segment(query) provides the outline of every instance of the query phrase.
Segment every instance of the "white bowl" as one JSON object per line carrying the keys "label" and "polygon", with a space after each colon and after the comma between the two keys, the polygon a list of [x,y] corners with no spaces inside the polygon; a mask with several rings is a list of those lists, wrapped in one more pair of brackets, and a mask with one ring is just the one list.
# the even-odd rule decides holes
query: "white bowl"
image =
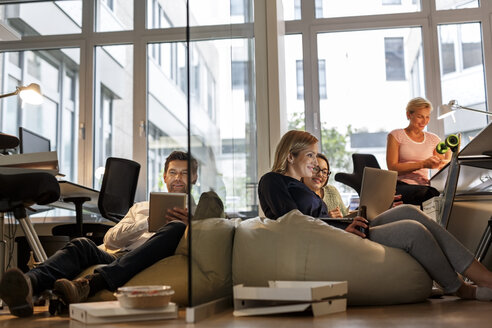
{"label": "white bowl", "polygon": [[123,287],[118,288],[117,292],[114,294],[122,307],[127,308],[137,308],[137,309],[166,307],[169,303],[172,295],[174,294],[174,290],[170,286],[158,285],[152,286],[145,286]]}

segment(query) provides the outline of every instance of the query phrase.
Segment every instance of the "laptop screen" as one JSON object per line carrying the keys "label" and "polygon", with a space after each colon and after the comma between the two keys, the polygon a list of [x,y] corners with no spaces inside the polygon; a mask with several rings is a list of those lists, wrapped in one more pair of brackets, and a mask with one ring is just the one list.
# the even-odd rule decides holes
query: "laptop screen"
{"label": "laptop screen", "polygon": [[385,170],[367,167],[365,166],[362,180],[360,200],[360,206],[365,205],[367,208],[367,220],[373,220],[376,216],[390,208],[392,204],[396,190],[397,175],[396,171]]}

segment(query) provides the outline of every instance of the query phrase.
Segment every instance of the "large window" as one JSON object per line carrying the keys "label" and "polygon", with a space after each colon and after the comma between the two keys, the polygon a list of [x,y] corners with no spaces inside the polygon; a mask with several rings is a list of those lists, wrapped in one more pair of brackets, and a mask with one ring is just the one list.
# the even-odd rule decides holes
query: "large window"
{"label": "large window", "polygon": [[[486,100],[485,77],[483,62],[481,23],[467,23],[465,24],[452,24],[440,25],[438,29],[440,44],[441,72],[442,88],[442,97],[444,104],[454,99],[461,105],[474,108],[481,110],[487,110]],[[444,129],[446,134],[455,133],[462,133],[464,137],[462,139],[462,146],[466,145],[474,135],[487,125],[487,117],[482,114],[465,111],[458,111],[453,116],[444,118]]]}
{"label": "large window", "polygon": [[[382,168],[386,165],[385,153],[386,137],[390,130],[407,126],[405,107],[409,99],[419,96],[429,98],[435,107],[454,98],[462,105],[487,110],[487,96],[484,60],[492,55],[483,49],[482,37],[492,38],[489,20],[482,21],[484,8],[480,8],[480,2],[471,0],[435,1],[436,10],[454,10],[445,16],[416,0],[386,1],[284,0],[283,5],[286,35],[284,39],[286,115],[289,129],[306,129],[321,139],[321,150],[329,157],[332,172],[350,172],[352,163],[350,155],[355,152],[375,154]],[[483,115],[461,111],[443,121],[437,120],[436,109],[432,114],[428,129],[444,138],[445,134],[460,132],[466,137],[465,143],[488,123],[488,118]],[[343,185],[336,185],[342,192],[353,193],[351,189]],[[450,17],[455,18],[457,23],[450,22]],[[438,39],[431,37],[437,32]]]}
{"label": "large window", "polygon": [[[249,0],[191,1],[189,17],[196,31],[207,24],[197,43],[192,41],[188,69],[185,24],[187,19],[185,1],[145,0],[145,11],[134,12],[135,0],[70,0],[66,1],[11,2],[0,6],[0,22],[10,34],[7,40],[0,34],[0,42],[9,42],[1,56],[1,92],[13,92],[17,86],[35,82],[41,85],[45,100],[40,106],[22,104],[16,96],[0,100],[0,125],[3,132],[15,134],[21,125],[51,139],[52,149],[58,152],[60,168],[68,180],[99,188],[106,160],[110,156],[134,159],[143,164],[146,177],[140,180],[136,200],[148,199],[148,191],[166,190],[162,178],[164,161],[171,150],[188,150],[187,92],[189,87],[193,129],[192,153],[198,158],[200,176],[195,189],[197,198],[202,191],[215,190],[221,195],[228,211],[257,213],[256,187],[256,118],[255,113],[253,25],[253,2]],[[85,7],[94,8],[94,15],[81,20]],[[43,49],[60,42],[59,50],[34,50],[39,44]],[[90,25],[89,29],[81,27],[84,21]],[[236,24],[237,31],[233,31],[230,24]],[[32,44],[34,49],[23,50]]]}
{"label": "large window", "polygon": [[[20,36],[55,35],[77,33],[81,33],[82,15],[82,0],[63,0],[59,1],[43,1],[14,4],[0,5],[0,12],[2,15],[1,23],[10,26]],[[50,19],[43,19],[48,17]]]}
{"label": "large window", "polygon": [[0,60],[3,65],[3,77],[0,84],[0,90],[2,94],[15,91],[17,87],[34,83],[38,83],[44,96],[44,102],[39,105],[33,105],[22,103],[18,97],[7,97],[0,101],[1,131],[9,134],[18,135],[18,128],[23,127],[51,140],[51,150],[58,152],[60,172],[66,175],[68,179],[76,179],[76,155],[77,151],[76,136],[76,129],[78,106],[77,90],[79,78],[79,49],[52,49],[50,50],[35,50],[1,53]]}
{"label": "large window", "polygon": [[[375,154],[381,166],[385,168],[385,156],[386,134],[393,129],[406,127],[405,106],[411,95],[416,95],[413,84],[403,80],[401,75],[421,59],[418,50],[421,46],[420,28],[407,28],[367,31],[323,33],[318,35],[318,58],[325,61],[328,78],[327,89],[330,96],[325,100],[321,99],[320,104],[322,149],[331,162],[331,170],[335,172],[350,170],[351,159],[350,154],[354,152]],[[403,58],[393,61],[388,61],[388,40],[397,40],[402,54],[402,47],[405,43],[407,53],[414,53],[415,57],[408,57],[402,62]],[[350,191],[345,185],[338,185],[343,190]],[[394,72],[391,79],[388,78],[388,72]],[[416,72],[422,76],[424,72]],[[419,86],[422,91],[425,86]],[[396,76],[399,71],[403,72]]]}
{"label": "large window", "polygon": [[97,47],[95,53],[95,70],[94,93],[95,97],[94,106],[94,187],[99,188],[106,159],[111,156],[129,158],[133,157],[132,145],[133,139],[133,47],[129,45],[115,45],[111,46]]}

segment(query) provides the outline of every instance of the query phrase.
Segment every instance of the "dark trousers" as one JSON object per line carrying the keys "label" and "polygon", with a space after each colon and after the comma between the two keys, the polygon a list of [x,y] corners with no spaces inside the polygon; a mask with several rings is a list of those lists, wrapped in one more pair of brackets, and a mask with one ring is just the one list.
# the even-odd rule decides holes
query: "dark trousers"
{"label": "dark trousers", "polygon": [[410,204],[417,205],[421,206],[423,202],[433,197],[441,195],[438,191],[434,188],[430,186],[420,185],[414,185],[405,183],[401,181],[397,181],[396,190],[396,194],[402,194],[402,202],[405,204]]}
{"label": "dark trousers", "polygon": [[108,264],[95,270],[103,276],[110,290],[115,290],[131,279],[134,275],[162,259],[173,255],[181,239],[186,228],[185,224],[179,221],[172,221],[158,230],[152,237],[139,247],[117,258],[117,257],[99,249],[95,243],[86,238],[76,238],[69,242],[46,261],[37,267],[26,273],[33,282],[35,295],[52,288],[55,281],[62,278],[73,279],[89,266],[100,264]]}

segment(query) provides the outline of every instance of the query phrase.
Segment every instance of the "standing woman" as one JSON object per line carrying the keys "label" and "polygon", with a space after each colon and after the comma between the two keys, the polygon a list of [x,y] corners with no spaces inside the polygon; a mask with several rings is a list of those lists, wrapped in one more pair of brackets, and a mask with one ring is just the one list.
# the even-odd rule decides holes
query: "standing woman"
{"label": "standing woman", "polygon": [[432,105],[428,100],[418,97],[409,101],[406,108],[406,113],[409,123],[406,128],[393,130],[388,134],[386,158],[388,170],[398,171],[398,180],[396,188],[396,194],[401,194],[403,203],[409,204],[420,205],[426,200],[439,195],[439,192],[434,188],[430,186],[429,177],[429,169],[438,169],[444,166],[450,159],[451,153],[449,152],[444,155],[438,154],[435,149],[436,145],[440,142],[440,138],[434,134],[424,130],[429,122],[432,109]]}
{"label": "standing woman", "polygon": [[[416,259],[426,270],[433,279],[442,286],[446,293],[454,293],[461,298],[492,301],[492,273],[480,263],[474,259],[473,255],[453,237],[450,233],[413,206],[401,205],[384,212],[371,221],[371,226],[369,236],[370,240],[386,246],[400,248]],[[276,149],[274,164],[271,172],[267,173],[260,179],[258,188],[260,204],[266,216],[271,219],[276,219],[286,214],[292,210],[298,210],[306,215],[314,217],[327,217],[327,211],[326,206],[319,196],[301,182],[301,178],[311,178],[313,169],[317,164],[316,159],[318,140],[308,132],[300,131],[289,131],[281,139]],[[368,228],[368,221],[361,217],[355,217],[353,222],[344,230],[365,238],[365,234],[355,228],[357,227]],[[475,282],[477,286],[465,283],[459,273]]]}

